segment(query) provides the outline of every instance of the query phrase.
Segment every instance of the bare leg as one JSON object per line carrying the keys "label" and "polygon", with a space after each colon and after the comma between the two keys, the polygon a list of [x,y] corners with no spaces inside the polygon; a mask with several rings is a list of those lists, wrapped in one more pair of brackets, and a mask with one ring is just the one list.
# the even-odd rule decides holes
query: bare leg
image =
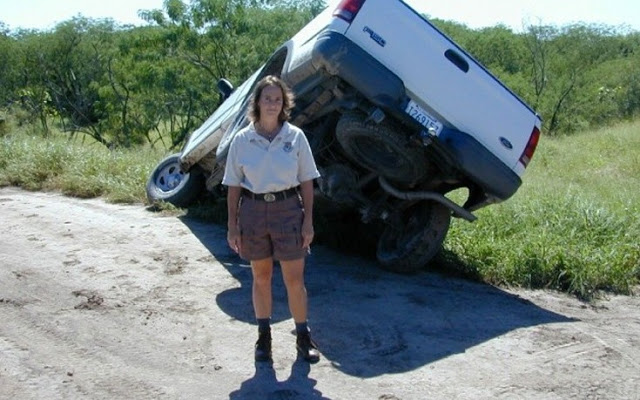
{"label": "bare leg", "polygon": [[[291,261],[281,261],[283,277],[287,291],[289,307],[296,326],[296,347],[299,354],[307,361],[311,363],[319,362],[320,354],[315,343],[311,339],[310,333],[306,327],[307,315],[307,294],[304,282],[304,258]],[[304,324],[304,329],[300,330],[298,324]]]}
{"label": "bare leg", "polygon": [[252,295],[254,310],[256,318],[260,319],[265,318],[270,318],[272,313],[272,286],[273,264],[273,259],[271,257],[263,259],[251,261],[252,272],[253,276]]}
{"label": "bare leg", "polygon": [[287,261],[280,261],[282,269],[283,278],[287,291],[289,308],[295,323],[299,323],[306,322],[307,318],[307,294],[304,282],[304,270],[305,262],[304,257],[300,259]]}

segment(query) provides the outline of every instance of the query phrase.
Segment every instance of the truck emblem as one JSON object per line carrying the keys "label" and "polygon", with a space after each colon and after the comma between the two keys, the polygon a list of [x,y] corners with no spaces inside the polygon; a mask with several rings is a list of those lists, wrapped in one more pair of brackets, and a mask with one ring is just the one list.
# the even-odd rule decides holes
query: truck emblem
{"label": "truck emblem", "polygon": [[503,137],[500,137],[499,139],[503,146],[508,149],[511,150],[513,149],[513,146],[511,142],[507,139]]}
{"label": "truck emblem", "polygon": [[380,36],[367,26],[366,25],[363,29],[364,32],[369,34],[370,38],[383,47],[386,45],[386,41]]}

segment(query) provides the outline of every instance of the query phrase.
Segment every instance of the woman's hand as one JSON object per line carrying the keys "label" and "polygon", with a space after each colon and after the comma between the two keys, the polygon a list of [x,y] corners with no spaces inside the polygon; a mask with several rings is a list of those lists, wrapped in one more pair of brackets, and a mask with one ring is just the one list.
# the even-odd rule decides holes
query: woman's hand
{"label": "woman's hand", "polygon": [[227,240],[230,247],[237,253],[239,253],[241,244],[239,227],[235,226],[231,226],[233,227],[229,227],[227,235]]}
{"label": "woman's hand", "polygon": [[307,221],[306,217],[302,225],[302,238],[303,240],[302,247],[308,250],[310,249],[310,245],[313,240],[314,236],[314,232],[313,225],[311,221]]}

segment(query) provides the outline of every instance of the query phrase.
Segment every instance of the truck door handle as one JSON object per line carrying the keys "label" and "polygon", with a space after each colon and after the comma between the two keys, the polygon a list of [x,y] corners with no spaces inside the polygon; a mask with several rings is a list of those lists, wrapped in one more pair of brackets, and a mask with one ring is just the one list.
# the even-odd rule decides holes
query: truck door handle
{"label": "truck door handle", "polygon": [[466,73],[467,73],[469,69],[469,65],[467,61],[457,52],[453,50],[449,49],[444,52],[445,57],[455,65],[461,70]]}

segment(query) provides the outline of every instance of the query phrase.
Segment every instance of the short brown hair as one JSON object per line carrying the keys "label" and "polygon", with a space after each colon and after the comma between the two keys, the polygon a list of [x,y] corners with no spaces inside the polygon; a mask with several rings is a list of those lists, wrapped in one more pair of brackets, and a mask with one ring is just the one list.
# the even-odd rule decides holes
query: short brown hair
{"label": "short brown hair", "polygon": [[288,121],[290,118],[290,113],[295,105],[294,94],[283,80],[274,75],[267,75],[258,82],[251,97],[248,112],[248,117],[253,122],[259,121],[260,117],[260,109],[258,103],[263,89],[268,86],[275,86],[281,89],[283,96],[283,104],[282,109],[278,118],[280,122]]}

